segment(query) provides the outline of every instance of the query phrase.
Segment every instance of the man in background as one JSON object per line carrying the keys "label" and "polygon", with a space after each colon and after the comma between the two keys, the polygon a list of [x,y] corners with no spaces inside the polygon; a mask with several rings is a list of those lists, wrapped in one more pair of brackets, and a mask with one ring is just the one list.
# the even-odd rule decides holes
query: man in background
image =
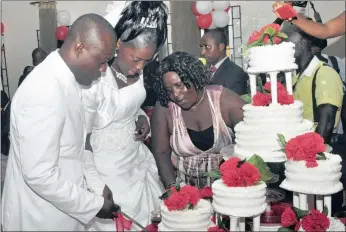
{"label": "man in background", "polygon": [[207,65],[213,73],[210,83],[212,85],[221,85],[233,91],[239,95],[243,95],[247,93],[247,84],[249,77],[247,73],[240,67],[231,61],[227,55],[226,57],[226,46],[227,42],[226,37],[224,31],[217,29],[206,31],[200,41],[201,56],[206,59]]}
{"label": "man in background", "polygon": [[34,67],[38,65],[48,56],[47,52],[43,49],[39,47],[39,48],[34,49],[32,53],[32,59]]}

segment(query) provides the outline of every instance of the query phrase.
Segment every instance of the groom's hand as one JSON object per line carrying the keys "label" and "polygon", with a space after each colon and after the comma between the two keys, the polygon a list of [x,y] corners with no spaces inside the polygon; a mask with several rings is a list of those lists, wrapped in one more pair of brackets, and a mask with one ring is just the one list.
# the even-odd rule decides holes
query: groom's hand
{"label": "groom's hand", "polygon": [[136,122],[135,140],[138,141],[144,141],[147,137],[150,132],[150,128],[149,123],[146,117],[142,115],[141,114]]}

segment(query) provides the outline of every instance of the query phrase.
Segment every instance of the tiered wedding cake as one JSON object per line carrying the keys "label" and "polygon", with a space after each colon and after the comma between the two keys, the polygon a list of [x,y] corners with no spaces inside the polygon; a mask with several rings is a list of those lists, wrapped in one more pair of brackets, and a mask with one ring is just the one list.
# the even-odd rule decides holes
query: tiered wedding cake
{"label": "tiered wedding cake", "polygon": [[209,227],[215,225],[212,221],[213,211],[211,203],[207,200],[202,199],[198,189],[192,186],[187,186],[181,187],[177,186],[171,188],[165,193],[163,194],[162,199],[164,199],[163,203],[161,207],[161,216],[162,220],[158,227],[158,231],[207,231]]}
{"label": "tiered wedding cake", "polygon": [[[297,67],[294,56],[294,44],[290,42],[284,42],[277,44],[286,35],[279,32],[280,26],[274,24],[263,27],[259,32],[254,32],[250,38],[248,43],[249,47],[247,57],[249,66],[247,70],[250,77],[250,83],[252,104],[248,104],[243,107],[244,111],[244,120],[235,126],[236,140],[234,155],[243,158],[247,158],[255,154],[259,155],[267,162],[282,162],[286,160],[285,155],[281,150],[280,142],[277,137],[279,133],[288,138],[292,138],[296,136],[313,130],[313,123],[303,119],[303,104],[299,101],[294,101],[292,94],[292,73]],[[264,73],[268,75],[267,82],[262,93],[257,91],[257,77],[260,73]],[[277,81],[277,74],[280,72],[285,72],[286,87]],[[271,40],[273,44],[269,44]]]}
{"label": "tiered wedding cake", "polygon": [[[238,219],[243,219],[246,217],[254,217],[254,230],[258,232],[260,224],[259,216],[264,212],[267,207],[266,198],[266,191],[267,187],[265,181],[269,180],[271,175],[263,160],[258,155],[254,155],[247,161],[241,160],[237,157],[233,157],[224,162],[220,167],[219,176],[222,178],[217,180],[212,184],[213,198],[213,202],[212,204],[215,211],[221,214],[231,216],[231,231],[236,231],[238,224]],[[239,225],[240,231],[246,230],[245,229],[244,219]]]}

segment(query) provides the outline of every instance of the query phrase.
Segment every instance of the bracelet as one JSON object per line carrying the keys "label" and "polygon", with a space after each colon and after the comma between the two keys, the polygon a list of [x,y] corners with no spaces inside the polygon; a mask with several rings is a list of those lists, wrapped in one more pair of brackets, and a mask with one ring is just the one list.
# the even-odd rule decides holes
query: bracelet
{"label": "bracelet", "polygon": [[176,183],[174,182],[170,184],[167,186],[167,190],[168,189],[176,185]]}

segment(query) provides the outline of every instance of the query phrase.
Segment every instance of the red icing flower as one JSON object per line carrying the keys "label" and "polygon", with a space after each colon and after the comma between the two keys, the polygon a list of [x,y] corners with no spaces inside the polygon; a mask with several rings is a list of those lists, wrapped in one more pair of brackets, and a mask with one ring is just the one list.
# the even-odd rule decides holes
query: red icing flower
{"label": "red icing flower", "polygon": [[306,161],[306,166],[309,167],[315,167],[317,166],[317,162],[316,160],[317,154],[324,152],[325,149],[324,140],[320,135],[314,132],[310,132],[302,135],[300,135],[288,141],[285,147],[285,151],[288,159],[291,159],[295,161]]}
{"label": "red icing flower", "polygon": [[212,198],[213,195],[212,188],[207,186],[208,187],[204,187],[204,188],[199,190],[199,191],[201,198]]}
{"label": "red icing flower", "polygon": [[278,44],[283,40],[279,37],[275,36],[273,41],[275,45],[276,44]]}
{"label": "red icing flower", "polygon": [[307,215],[303,218],[302,219],[301,224],[302,222],[302,227],[306,232],[325,231],[329,228],[330,224],[330,222],[327,216],[317,210],[311,210],[308,215]]}
{"label": "red icing flower", "polygon": [[241,161],[240,159],[236,157],[232,157],[232,158],[223,163],[220,167],[220,173],[223,181],[226,186],[231,187],[243,187],[252,186],[259,182],[261,178],[261,176],[259,170],[253,165],[249,163]]}
{"label": "red icing flower", "polygon": [[196,206],[200,199],[201,198],[199,193],[199,189],[193,186],[187,185],[185,186],[183,186],[179,192],[181,192],[187,194],[189,197],[189,203],[194,206]]}
{"label": "red icing flower", "polygon": [[299,230],[301,226],[301,221],[299,221],[295,226],[294,230],[296,231],[300,231]]}
{"label": "red icing flower", "polygon": [[273,38],[273,41],[270,41],[270,39],[268,35],[265,35],[263,39],[263,42],[265,45],[270,44],[279,44],[281,42],[281,38],[280,38],[276,36]]}
{"label": "red icing flower", "polygon": [[[286,90],[285,86],[280,82],[277,82],[277,89],[278,93],[280,91],[286,91]],[[271,84],[270,82],[266,82],[265,86],[264,84],[264,89],[269,92],[271,92]]]}
{"label": "red icing flower", "polygon": [[252,44],[252,43],[257,41],[261,38],[261,34],[257,31],[253,32],[248,41],[248,45]]}
{"label": "red icing flower", "polygon": [[292,104],[294,103],[294,99],[293,95],[289,94],[288,93],[286,90],[279,90],[278,93],[278,103],[282,105],[287,105]]}
{"label": "red icing flower", "polygon": [[173,192],[168,198],[164,200],[164,204],[165,204],[169,211],[178,210],[183,210],[188,205],[189,201],[189,196],[185,193],[180,191],[178,192]]}
{"label": "red icing flower", "polygon": [[164,203],[167,207],[169,211],[176,210],[182,210],[186,208],[188,206],[196,206],[201,198],[200,196],[199,189],[193,186],[192,186],[187,185],[182,187],[178,190],[174,187],[170,188],[171,192],[168,198],[164,199]]}
{"label": "red icing flower", "polygon": [[282,212],[281,219],[281,225],[284,227],[289,227],[297,224],[298,222],[296,215],[292,209],[291,207],[287,207],[283,213]]}
{"label": "red icing flower", "polygon": [[218,226],[213,226],[215,227],[210,227],[208,228],[208,232],[219,232],[230,231],[227,229],[225,230],[221,228]]}
{"label": "red icing flower", "polygon": [[259,92],[257,92],[253,97],[252,101],[252,105],[257,106],[268,106],[271,102],[271,94],[263,94]]}
{"label": "red icing flower", "polygon": [[216,223],[216,215],[213,215],[212,219],[211,220],[215,225]]}
{"label": "red icing flower", "polygon": [[259,34],[260,34],[262,35],[266,29],[270,27],[274,29],[276,35],[280,30],[280,27],[282,27],[278,24],[272,23],[274,24],[269,24],[265,26],[260,29]]}

